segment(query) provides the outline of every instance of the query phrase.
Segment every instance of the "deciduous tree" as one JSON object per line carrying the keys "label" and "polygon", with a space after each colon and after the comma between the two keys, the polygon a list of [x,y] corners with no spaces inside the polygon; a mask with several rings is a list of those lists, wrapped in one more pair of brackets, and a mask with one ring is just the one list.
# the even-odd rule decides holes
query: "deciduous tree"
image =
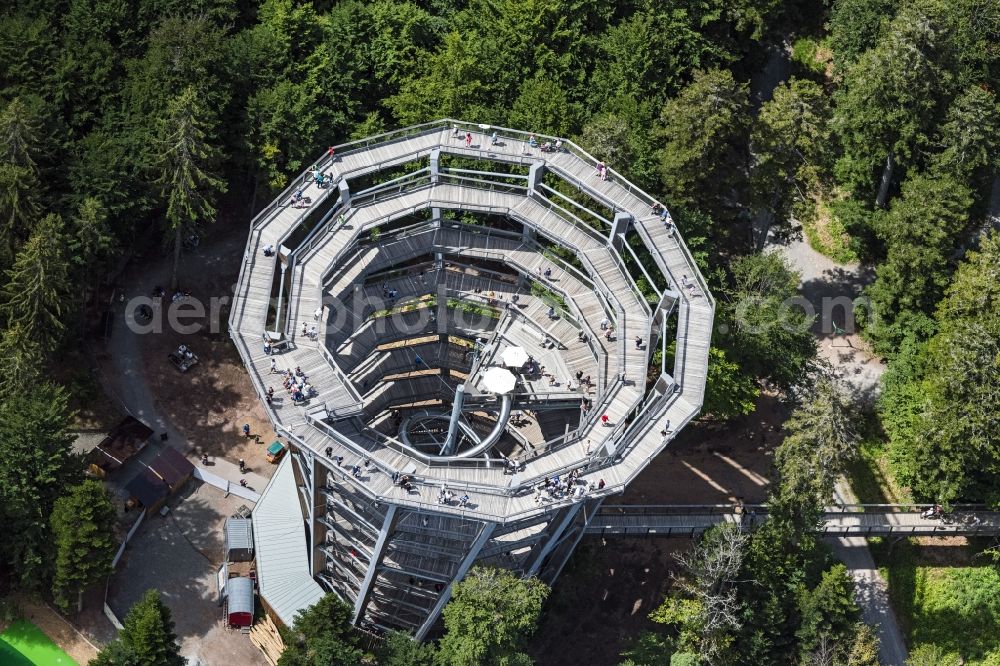
{"label": "deciduous tree", "polygon": [[811,331],[812,317],[803,307],[798,294],[799,275],[780,253],[771,252],[753,254],[738,258],[732,264],[732,284],[725,289],[725,305],[721,309],[721,319],[727,330],[719,339],[749,376],[768,380],[787,390],[800,381],[815,357],[817,343]]}
{"label": "deciduous tree", "polygon": [[536,578],[522,579],[508,570],[474,567],[462,581],[454,585],[451,599],[442,613],[446,631],[439,644],[438,662],[450,666],[491,666],[527,664],[531,661],[524,652],[526,641],[535,631],[543,603],[550,589]]}
{"label": "deciduous tree", "polygon": [[730,213],[735,189],[742,187],[743,171],[740,167],[739,147],[746,139],[748,112],[747,86],[736,82],[728,69],[695,72],[693,81],[664,106],[661,115],[664,140],[661,159],[662,188],[671,204],[695,207],[718,216]]}

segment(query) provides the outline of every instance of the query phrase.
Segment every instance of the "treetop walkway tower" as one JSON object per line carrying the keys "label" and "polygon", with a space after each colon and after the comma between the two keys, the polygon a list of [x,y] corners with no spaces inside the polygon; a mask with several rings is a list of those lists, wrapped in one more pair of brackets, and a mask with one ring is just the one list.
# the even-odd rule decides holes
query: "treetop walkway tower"
{"label": "treetop walkway tower", "polygon": [[[492,565],[554,581],[606,496],[621,491],[702,408],[715,303],[683,241],[655,200],[569,141],[447,119],[375,136],[328,151],[253,220],[230,318],[230,333],[262,400],[271,387],[276,395],[264,408],[290,449],[253,513],[261,597],[285,624],[327,590],[354,605],[357,623],[374,629],[409,629],[420,639],[432,631],[455,583],[475,564]],[[301,369],[292,394],[277,371]]]}

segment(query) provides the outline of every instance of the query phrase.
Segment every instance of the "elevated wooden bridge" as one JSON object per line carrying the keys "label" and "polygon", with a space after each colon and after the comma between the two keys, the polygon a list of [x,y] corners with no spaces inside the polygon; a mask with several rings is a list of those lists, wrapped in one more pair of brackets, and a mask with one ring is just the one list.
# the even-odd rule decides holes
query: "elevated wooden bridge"
{"label": "elevated wooden bridge", "polygon": [[[898,536],[1000,536],[1000,511],[989,510],[985,505],[959,505],[943,519],[926,518],[921,515],[925,507],[913,505],[860,504],[828,507],[817,530],[825,535],[875,537]],[[767,519],[767,507],[762,505],[619,505],[603,504],[586,527],[587,535],[641,537],[693,537],[720,523],[738,524],[748,527]]]}

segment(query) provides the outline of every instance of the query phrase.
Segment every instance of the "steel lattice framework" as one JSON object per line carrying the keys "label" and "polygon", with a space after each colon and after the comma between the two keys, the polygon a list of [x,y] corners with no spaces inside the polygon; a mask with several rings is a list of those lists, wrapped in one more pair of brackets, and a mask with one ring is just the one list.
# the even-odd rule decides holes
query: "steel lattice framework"
{"label": "steel lattice framework", "polygon": [[[606,496],[620,492],[698,411],[703,401],[715,303],[683,241],[655,200],[569,141],[445,119],[380,135],[327,152],[253,221],[230,319],[231,335],[262,398],[271,386],[279,397],[266,406],[277,433],[287,438],[306,539],[305,552],[288,552],[279,566],[303,568],[304,574],[354,605],[358,623],[375,628],[411,630],[421,639],[433,628],[455,582],[476,563],[497,566],[554,581]],[[294,609],[297,598],[283,590],[277,562],[258,562],[265,603]],[[308,384],[303,401],[294,402],[271,370],[272,359],[280,369],[301,368]],[[496,388],[498,378],[515,386]]]}

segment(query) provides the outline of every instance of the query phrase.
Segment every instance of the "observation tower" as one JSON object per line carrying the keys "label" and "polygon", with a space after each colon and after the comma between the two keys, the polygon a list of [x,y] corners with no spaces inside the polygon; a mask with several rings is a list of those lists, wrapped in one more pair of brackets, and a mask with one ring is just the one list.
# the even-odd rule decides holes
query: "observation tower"
{"label": "observation tower", "polygon": [[[260,598],[285,625],[329,590],[353,605],[357,624],[377,630],[403,629],[422,639],[434,630],[452,587],[474,565],[497,566],[554,582],[604,498],[621,491],[702,408],[715,303],[682,239],[650,196],[567,140],[447,119],[363,139],[328,151],[253,220],[230,318],[230,333],[261,399],[274,388],[267,414],[290,448],[253,512]],[[297,369],[296,395],[286,389],[281,371]]]}

